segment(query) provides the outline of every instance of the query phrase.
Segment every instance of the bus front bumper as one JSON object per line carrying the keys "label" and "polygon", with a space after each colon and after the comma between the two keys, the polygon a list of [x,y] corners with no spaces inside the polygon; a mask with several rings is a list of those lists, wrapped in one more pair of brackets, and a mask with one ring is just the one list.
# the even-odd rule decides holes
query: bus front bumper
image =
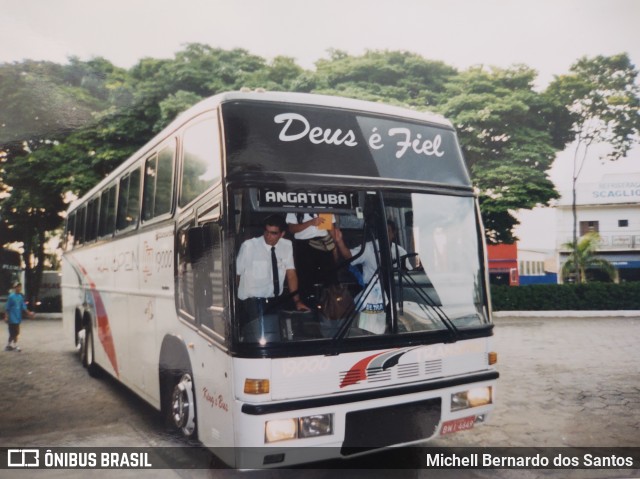
{"label": "bus front bumper", "polygon": [[[353,457],[392,446],[407,446],[417,444],[438,436],[472,428],[477,424],[485,422],[493,409],[497,371],[487,371],[430,383],[285,402],[258,404],[236,402],[240,412],[237,417],[241,423],[237,429],[235,455],[236,467],[245,469],[286,466],[329,459]],[[489,391],[489,400],[464,404],[464,398],[478,395],[478,391]],[[315,419],[317,424],[309,430]]]}

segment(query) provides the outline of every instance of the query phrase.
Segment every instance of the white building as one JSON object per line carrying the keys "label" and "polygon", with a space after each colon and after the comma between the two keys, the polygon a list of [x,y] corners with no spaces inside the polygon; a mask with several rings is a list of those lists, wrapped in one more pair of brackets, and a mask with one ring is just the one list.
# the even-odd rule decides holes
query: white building
{"label": "white building", "polygon": [[[619,281],[640,281],[640,174],[617,174],[604,175],[599,182],[577,184],[577,207],[578,237],[590,232],[598,232],[601,237],[601,243],[598,256],[611,262],[618,271]],[[566,260],[569,252],[562,245],[573,240],[572,191],[561,191],[562,196],[556,207],[556,236],[560,267]]]}
{"label": "white building", "polygon": [[519,283],[520,285],[557,283],[557,275],[558,271],[557,262],[557,256],[556,252],[552,250],[523,248],[518,245],[518,263]]}

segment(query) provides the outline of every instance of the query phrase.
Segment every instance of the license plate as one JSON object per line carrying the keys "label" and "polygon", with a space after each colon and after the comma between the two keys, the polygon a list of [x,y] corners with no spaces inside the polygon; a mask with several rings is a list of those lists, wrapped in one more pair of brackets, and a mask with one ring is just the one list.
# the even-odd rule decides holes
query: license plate
{"label": "license plate", "polygon": [[474,427],[476,416],[472,416],[449,421],[443,423],[441,430],[441,435],[453,433],[460,431],[471,429]]}

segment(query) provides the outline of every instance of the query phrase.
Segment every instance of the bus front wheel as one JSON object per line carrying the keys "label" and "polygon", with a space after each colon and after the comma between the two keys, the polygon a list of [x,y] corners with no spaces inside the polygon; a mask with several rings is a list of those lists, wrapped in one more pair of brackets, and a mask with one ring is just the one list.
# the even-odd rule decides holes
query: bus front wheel
{"label": "bus front wheel", "polygon": [[172,425],[178,429],[185,437],[189,438],[193,436],[196,428],[195,415],[195,409],[194,390],[192,377],[190,373],[183,373],[179,378],[174,387],[171,395],[170,408],[171,419]]}

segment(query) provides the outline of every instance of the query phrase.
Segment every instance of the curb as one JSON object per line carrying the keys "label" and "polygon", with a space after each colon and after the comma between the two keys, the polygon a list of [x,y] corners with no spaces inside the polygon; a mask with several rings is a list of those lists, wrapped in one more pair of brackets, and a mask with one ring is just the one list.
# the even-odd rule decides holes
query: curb
{"label": "curb", "polygon": [[[493,311],[493,318],[586,318],[596,317],[600,318],[615,317],[633,317],[640,318],[640,310],[619,310],[597,311],[582,311],[571,310],[567,311]],[[62,313],[36,313],[35,320],[62,320]]]}
{"label": "curb", "polygon": [[596,311],[588,311],[573,310],[569,311],[503,311],[493,312],[493,318],[608,318],[621,317],[640,318],[640,311],[636,310],[618,310]]}
{"label": "curb", "polygon": [[47,320],[61,320],[62,318],[62,313],[40,313],[36,312],[35,317],[31,320],[38,320],[36,321]]}

